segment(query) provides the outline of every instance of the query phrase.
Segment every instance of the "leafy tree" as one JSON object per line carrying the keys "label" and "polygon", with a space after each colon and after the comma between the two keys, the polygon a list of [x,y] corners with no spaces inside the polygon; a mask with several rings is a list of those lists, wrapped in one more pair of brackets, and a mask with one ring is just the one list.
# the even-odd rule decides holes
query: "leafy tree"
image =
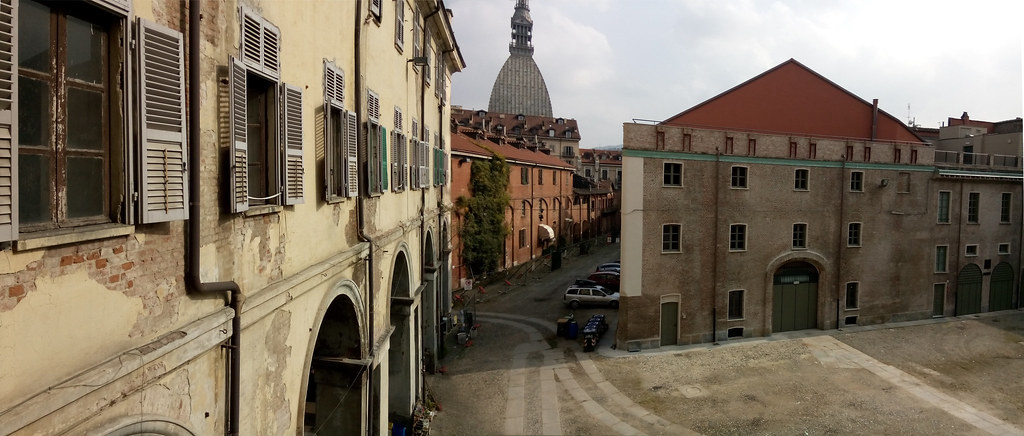
{"label": "leafy tree", "polygon": [[468,265],[474,274],[497,271],[502,254],[504,242],[510,230],[505,221],[505,212],[511,200],[508,189],[510,170],[509,165],[503,157],[495,153],[490,160],[475,160],[471,167],[470,185],[471,197],[459,197],[456,202],[459,214],[464,216],[464,223],[460,234],[463,246],[462,256],[464,263]]}

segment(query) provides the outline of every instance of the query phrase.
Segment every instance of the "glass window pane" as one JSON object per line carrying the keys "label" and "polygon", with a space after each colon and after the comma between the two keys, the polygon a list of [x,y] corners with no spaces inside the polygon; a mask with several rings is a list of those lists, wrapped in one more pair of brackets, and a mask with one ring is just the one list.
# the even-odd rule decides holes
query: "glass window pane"
{"label": "glass window pane", "polygon": [[18,102],[19,106],[18,114],[19,140],[19,146],[43,146],[50,147],[50,141],[49,134],[51,125],[49,100],[50,92],[49,84],[25,77],[19,77]]}
{"label": "glass window pane", "polygon": [[104,215],[104,200],[105,192],[103,168],[104,164],[102,157],[68,157],[67,169],[68,218],[84,218]]}
{"label": "glass window pane", "polygon": [[21,224],[26,225],[49,222],[52,217],[51,201],[52,197],[52,173],[53,163],[48,155],[20,154],[18,159],[19,181],[19,219]]}
{"label": "glass window pane", "polygon": [[50,9],[34,1],[26,0],[19,3],[18,42],[19,67],[25,68],[43,72],[50,72],[50,49],[51,45],[50,32]]}
{"label": "glass window pane", "polygon": [[72,88],[68,90],[67,115],[68,131],[67,138],[68,148],[74,149],[97,150],[103,150],[103,120],[102,93]]}
{"label": "glass window pane", "polygon": [[66,70],[68,77],[93,83],[103,83],[103,66],[104,32],[101,27],[75,17],[67,17],[67,63]]}

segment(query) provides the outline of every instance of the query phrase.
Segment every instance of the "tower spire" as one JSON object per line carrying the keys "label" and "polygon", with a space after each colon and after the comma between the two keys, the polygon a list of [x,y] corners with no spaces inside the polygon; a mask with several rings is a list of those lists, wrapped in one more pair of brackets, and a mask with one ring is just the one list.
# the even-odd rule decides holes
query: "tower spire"
{"label": "tower spire", "polygon": [[511,19],[512,37],[512,41],[509,46],[510,54],[523,54],[532,56],[534,49],[532,43],[532,34],[533,22],[530,15],[529,0],[517,0],[514,14]]}

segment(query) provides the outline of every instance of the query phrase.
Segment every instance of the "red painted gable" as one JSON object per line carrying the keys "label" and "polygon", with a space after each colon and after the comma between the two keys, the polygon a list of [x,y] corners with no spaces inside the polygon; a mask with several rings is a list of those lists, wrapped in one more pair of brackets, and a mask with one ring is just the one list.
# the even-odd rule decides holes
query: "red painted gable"
{"label": "red painted gable", "polygon": [[[788,133],[814,136],[871,139],[873,104],[860,98],[796,61],[791,59],[776,67],[675,116],[665,120],[663,124],[734,130]],[[888,141],[922,142],[920,138],[899,120],[879,109],[875,140]]]}

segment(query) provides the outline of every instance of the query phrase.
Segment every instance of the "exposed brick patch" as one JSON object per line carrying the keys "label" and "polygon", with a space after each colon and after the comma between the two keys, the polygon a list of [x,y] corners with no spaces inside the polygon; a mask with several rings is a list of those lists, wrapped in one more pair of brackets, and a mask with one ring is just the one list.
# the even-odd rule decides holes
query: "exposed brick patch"
{"label": "exposed brick patch", "polygon": [[96,260],[100,258],[101,254],[99,250],[95,250],[91,252],[86,256],[87,260]]}
{"label": "exposed brick patch", "polygon": [[109,283],[116,283],[120,281],[121,279],[121,274],[114,274],[116,275],[111,275],[109,278]]}
{"label": "exposed brick patch", "polygon": [[81,255],[82,254],[78,254],[73,256],[73,263],[77,264],[80,263],[84,262],[86,260],[85,256]]}
{"label": "exposed brick patch", "polygon": [[100,258],[102,259],[97,259],[95,263],[95,268],[99,269],[107,268],[106,267],[108,263],[107,259],[106,259]]}
{"label": "exposed brick patch", "polygon": [[133,262],[126,262],[121,265],[121,267],[122,269],[127,271],[133,268],[134,264]]}
{"label": "exposed brick patch", "polygon": [[25,291],[24,286],[19,284],[8,288],[8,295],[13,298],[20,297],[25,295]]}
{"label": "exposed brick patch", "polygon": [[115,255],[123,253],[125,250],[125,249],[124,245],[120,245],[113,248],[113,254],[115,254]]}
{"label": "exposed brick patch", "polygon": [[60,266],[68,266],[73,264],[74,257],[70,255],[65,255],[60,258]]}

